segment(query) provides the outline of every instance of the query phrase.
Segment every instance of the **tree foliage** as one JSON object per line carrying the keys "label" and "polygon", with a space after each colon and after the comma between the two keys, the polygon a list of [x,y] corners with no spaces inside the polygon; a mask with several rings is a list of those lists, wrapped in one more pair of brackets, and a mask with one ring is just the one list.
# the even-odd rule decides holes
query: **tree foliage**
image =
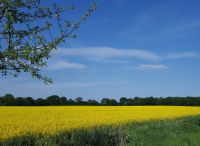
{"label": "tree foliage", "polygon": [[116,99],[106,98],[104,98],[99,102],[93,99],[90,99],[86,101],[81,97],[78,97],[74,99],[63,97],[61,97],[57,95],[53,95],[46,98],[42,98],[34,99],[31,97],[19,97],[15,98],[12,94],[7,94],[1,97],[0,98],[0,105],[9,106],[42,106],[61,105],[88,105],[95,106],[93,105],[104,106],[128,106],[147,105],[165,105],[184,106],[200,106],[200,97],[168,97],[164,98],[160,97],[161,98],[151,97],[142,98],[140,97],[128,98],[124,97],[120,98],[118,102]]}
{"label": "tree foliage", "polygon": [[[46,76],[41,75],[41,68],[47,65],[47,60],[51,57],[50,54],[52,50],[56,49],[57,46],[62,43],[67,39],[76,37],[74,31],[78,29],[80,25],[87,17],[91,15],[96,8],[96,4],[92,4],[91,6],[83,16],[81,16],[80,20],[76,22],[70,22],[70,20],[63,20],[62,16],[67,13],[65,11],[70,11],[74,9],[74,6],[72,5],[66,7],[62,7],[56,4],[55,4],[50,7],[44,6],[41,4],[41,0],[0,0],[0,75],[6,75],[9,73],[16,76],[21,72],[29,72],[34,77],[42,80],[46,83],[52,82],[52,80]],[[52,33],[52,29],[57,29],[56,34]]]}

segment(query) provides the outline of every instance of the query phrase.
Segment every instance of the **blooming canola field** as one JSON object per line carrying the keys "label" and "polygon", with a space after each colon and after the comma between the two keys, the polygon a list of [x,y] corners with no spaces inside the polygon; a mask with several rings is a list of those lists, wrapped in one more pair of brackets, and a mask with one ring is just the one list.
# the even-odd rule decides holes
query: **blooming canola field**
{"label": "blooming canola field", "polygon": [[190,116],[195,115],[200,115],[200,107],[195,107],[173,106],[58,106],[36,107],[16,107],[1,106],[0,109],[0,140],[12,138],[17,136],[21,136],[29,134],[47,134],[52,135],[57,134],[60,132],[83,128],[88,128],[96,126],[122,124],[135,121],[140,122],[151,120],[157,120],[172,119],[180,117]]}

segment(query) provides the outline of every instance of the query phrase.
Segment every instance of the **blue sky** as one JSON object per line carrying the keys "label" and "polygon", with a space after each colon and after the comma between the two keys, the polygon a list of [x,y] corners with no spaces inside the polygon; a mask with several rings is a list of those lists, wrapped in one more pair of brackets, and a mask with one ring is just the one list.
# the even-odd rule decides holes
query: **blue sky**
{"label": "blue sky", "polygon": [[[43,82],[33,79],[27,74],[23,74],[16,78],[11,77],[13,76],[0,77],[0,95],[11,93],[18,96],[46,97],[53,94],[74,98],[80,96],[86,99],[90,98],[99,99],[105,97],[115,98],[117,99],[122,96],[131,97],[139,96],[143,97],[148,96],[200,96],[200,15],[200,1],[196,0],[188,1],[190,0],[133,0],[98,0],[98,8],[94,14],[86,21],[81,26],[77,32],[78,38],[73,40],[69,40],[65,43],[60,45],[58,50],[52,53],[53,57],[49,62],[49,66],[42,71],[54,79],[53,85],[44,85]],[[93,1],[89,0],[79,1],[74,0],[70,1],[75,4],[77,9],[68,16],[78,19],[87,8]],[[65,5],[64,0],[59,4]]]}

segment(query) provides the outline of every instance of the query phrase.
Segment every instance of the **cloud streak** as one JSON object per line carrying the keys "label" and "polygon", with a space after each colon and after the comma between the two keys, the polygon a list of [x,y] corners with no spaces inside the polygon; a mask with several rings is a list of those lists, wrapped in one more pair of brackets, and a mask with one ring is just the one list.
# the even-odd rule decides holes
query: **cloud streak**
{"label": "cloud streak", "polygon": [[169,59],[175,59],[188,58],[198,58],[198,54],[194,52],[180,52],[178,53],[169,53],[166,58]]}
{"label": "cloud streak", "polygon": [[46,70],[49,71],[54,71],[68,69],[84,69],[87,67],[85,65],[77,63],[68,62],[63,60],[60,60],[55,63],[53,64],[50,64]]}
{"label": "cloud streak", "polygon": [[85,47],[81,48],[70,48],[72,49],[64,48],[60,48],[54,53],[60,56],[74,56],[85,57],[102,58],[122,58],[124,57],[135,58],[149,60],[160,60],[161,58],[160,56],[154,53],[147,51],[135,49],[120,49],[108,47]]}
{"label": "cloud streak", "polygon": [[168,69],[168,66],[161,64],[143,64],[139,65],[138,69],[147,70],[164,70]]}

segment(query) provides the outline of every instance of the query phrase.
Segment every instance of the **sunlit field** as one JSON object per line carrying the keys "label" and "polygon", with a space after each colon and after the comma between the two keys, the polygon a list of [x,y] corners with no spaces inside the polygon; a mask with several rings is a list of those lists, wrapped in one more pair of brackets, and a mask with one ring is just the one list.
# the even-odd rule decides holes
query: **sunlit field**
{"label": "sunlit field", "polygon": [[105,106],[59,106],[52,106],[50,107],[0,107],[0,139],[6,139],[11,138],[16,136],[20,136],[30,134],[46,134],[53,135],[63,131],[67,131],[82,128],[87,128],[96,126],[105,125],[121,124],[133,121],[145,121],[153,119],[171,119],[179,117],[183,117],[193,115],[200,115],[200,107],[189,107],[167,106]]}

